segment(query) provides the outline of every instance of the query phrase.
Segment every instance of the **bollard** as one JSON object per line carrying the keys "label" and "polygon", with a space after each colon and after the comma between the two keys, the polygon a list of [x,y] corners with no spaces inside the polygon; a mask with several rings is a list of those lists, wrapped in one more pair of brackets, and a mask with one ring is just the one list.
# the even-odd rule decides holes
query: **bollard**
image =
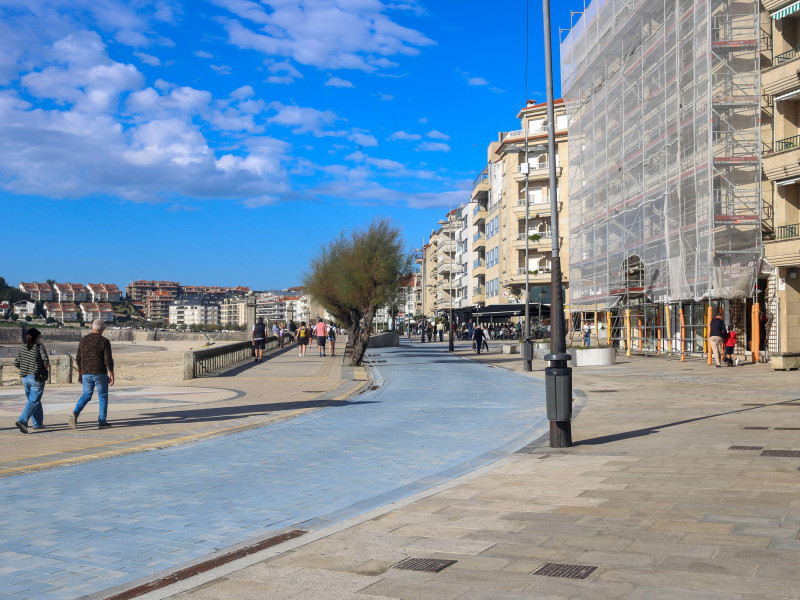
{"label": "bollard", "polygon": [[547,417],[550,422],[550,447],[555,448],[572,447],[571,430],[572,404],[572,369],[566,365],[571,356],[567,353],[545,354],[544,359],[550,362],[550,366],[545,369],[546,399],[546,407]]}
{"label": "bollard", "polygon": [[532,371],[532,362],[534,353],[533,342],[530,338],[526,338],[522,344],[523,364],[523,371]]}

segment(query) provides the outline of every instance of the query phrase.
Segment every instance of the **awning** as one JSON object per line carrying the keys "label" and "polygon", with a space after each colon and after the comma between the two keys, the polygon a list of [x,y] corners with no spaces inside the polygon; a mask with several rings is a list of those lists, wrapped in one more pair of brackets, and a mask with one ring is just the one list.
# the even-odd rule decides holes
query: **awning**
{"label": "awning", "polygon": [[771,13],[771,17],[774,21],[782,18],[799,10],[800,10],[800,0],[797,1],[775,12]]}
{"label": "awning", "polygon": [[800,178],[789,178],[791,179],[786,179],[778,181],[775,182],[775,185],[780,187],[790,185],[796,184],[796,183],[800,182]]}
{"label": "awning", "polygon": [[[495,304],[475,309],[472,314],[477,317],[494,317],[507,318],[523,316],[525,312],[525,304]],[[540,303],[529,303],[529,311],[532,316],[538,316]],[[549,304],[543,304],[542,309],[542,314],[549,317]]]}
{"label": "awning", "polygon": [[[772,99],[776,102],[792,98],[800,95],[800,88],[788,92],[777,96]],[[797,3],[800,4],[800,2]]]}

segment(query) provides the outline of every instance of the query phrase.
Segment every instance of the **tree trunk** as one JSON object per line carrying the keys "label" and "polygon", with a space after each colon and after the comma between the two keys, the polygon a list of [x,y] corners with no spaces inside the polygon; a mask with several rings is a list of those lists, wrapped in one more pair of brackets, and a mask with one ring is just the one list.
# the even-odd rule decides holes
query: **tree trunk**
{"label": "tree trunk", "polygon": [[359,328],[357,337],[354,338],[352,359],[351,363],[353,366],[357,366],[361,365],[364,355],[366,351],[371,327],[375,314],[375,307],[370,307],[364,315],[364,325],[363,334]]}

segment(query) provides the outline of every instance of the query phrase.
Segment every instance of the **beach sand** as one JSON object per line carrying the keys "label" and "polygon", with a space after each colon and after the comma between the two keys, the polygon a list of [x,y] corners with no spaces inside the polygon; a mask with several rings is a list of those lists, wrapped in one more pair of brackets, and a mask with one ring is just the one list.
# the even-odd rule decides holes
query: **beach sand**
{"label": "beach sand", "polygon": [[[183,374],[183,359],[185,351],[202,349],[204,342],[198,341],[160,341],[158,342],[112,342],[112,352],[114,359],[116,381],[121,384],[137,383],[158,384],[182,382]],[[77,343],[57,343],[44,344],[48,352],[55,351],[58,356],[66,352],[74,357],[77,349]],[[19,385],[19,379],[15,368],[4,368],[2,386]],[[18,346],[0,345],[0,358],[13,358],[16,354]],[[219,346],[237,342],[222,342],[214,345]],[[73,381],[77,383],[77,369],[73,375]]]}

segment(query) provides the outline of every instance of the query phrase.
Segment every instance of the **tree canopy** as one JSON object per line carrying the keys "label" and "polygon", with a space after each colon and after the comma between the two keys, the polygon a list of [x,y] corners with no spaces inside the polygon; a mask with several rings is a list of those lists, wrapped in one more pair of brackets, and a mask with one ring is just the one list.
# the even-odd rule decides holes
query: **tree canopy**
{"label": "tree canopy", "polygon": [[[355,229],[349,233],[342,232],[336,239],[322,246],[318,255],[313,258],[304,282],[305,289],[330,313],[347,328],[353,348],[352,364],[361,364],[370,328],[377,309],[391,300],[410,271],[411,261],[410,255],[404,248],[400,230],[389,219],[374,219],[366,229]],[[361,329],[362,320],[364,327],[363,335]]]}

